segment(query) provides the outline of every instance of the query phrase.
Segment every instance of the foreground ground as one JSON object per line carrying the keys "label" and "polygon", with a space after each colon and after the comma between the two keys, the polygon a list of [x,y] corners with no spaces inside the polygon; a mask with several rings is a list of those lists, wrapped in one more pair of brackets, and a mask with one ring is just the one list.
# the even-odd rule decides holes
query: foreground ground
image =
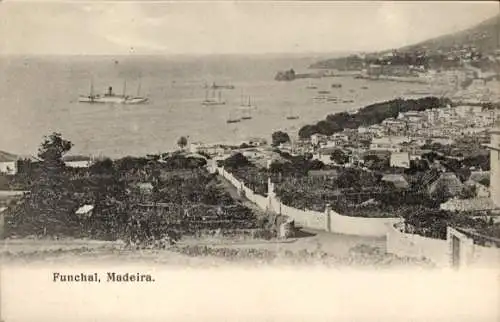
{"label": "foreground ground", "polygon": [[220,237],[190,238],[183,238],[178,244],[167,249],[158,250],[154,249],[131,249],[126,247],[120,242],[107,242],[101,241],[68,239],[60,240],[40,240],[28,239],[4,240],[1,244],[1,254],[3,263],[22,264],[40,263],[49,264],[53,263],[76,264],[84,264],[113,263],[117,264],[136,263],[156,264],[180,266],[218,266],[232,264],[256,265],[269,264],[296,264],[300,265],[319,264],[337,267],[385,267],[389,268],[406,267],[420,267],[429,268],[434,266],[426,261],[399,257],[385,253],[385,239],[370,239],[353,236],[339,235],[313,231],[301,231],[301,235],[296,238],[284,241],[274,240],[237,240]]}

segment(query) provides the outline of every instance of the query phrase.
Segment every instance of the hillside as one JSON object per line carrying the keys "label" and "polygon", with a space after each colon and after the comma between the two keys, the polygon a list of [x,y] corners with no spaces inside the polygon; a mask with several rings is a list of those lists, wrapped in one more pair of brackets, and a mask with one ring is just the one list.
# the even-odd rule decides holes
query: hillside
{"label": "hillside", "polygon": [[0,150],[0,162],[6,162],[15,161],[17,160],[17,156],[13,154],[3,151]]}
{"label": "hillside", "polygon": [[463,62],[473,62],[480,67],[487,64],[495,56],[494,52],[500,49],[500,14],[479,24],[465,30],[427,40],[413,45],[407,46],[397,49],[392,49],[380,52],[367,54],[363,57],[356,55],[319,61],[311,65],[310,68],[327,68],[343,70],[359,70],[371,63],[380,64],[384,64],[384,62],[394,65],[415,65],[415,63],[427,67],[437,68],[456,67]]}
{"label": "hillside", "polygon": [[476,48],[479,52],[487,54],[492,52],[497,49],[500,49],[500,14],[477,25],[465,30],[431,39],[417,44],[401,48],[401,51],[419,51],[436,52],[441,51],[446,53],[458,48]]}

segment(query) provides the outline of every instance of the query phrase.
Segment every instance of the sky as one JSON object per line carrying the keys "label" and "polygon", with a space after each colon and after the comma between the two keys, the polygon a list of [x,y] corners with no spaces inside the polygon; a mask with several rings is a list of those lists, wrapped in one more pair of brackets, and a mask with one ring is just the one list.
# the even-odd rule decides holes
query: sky
{"label": "sky", "polygon": [[283,1],[270,2],[248,1],[179,1],[99,1],[69,0],[65,1],[21,0],[2,0],[0,4],[0,54],[66,55],[119,54],[254,54],[279,53],[326,53],[352,51],[374,51],[400,47],[438,36],[467,28],[499,13],[499,5],[495,1],[485,2],[406,2],[396,1],[388,2],[368,1],[364,2],[314,1],[291,2]]}

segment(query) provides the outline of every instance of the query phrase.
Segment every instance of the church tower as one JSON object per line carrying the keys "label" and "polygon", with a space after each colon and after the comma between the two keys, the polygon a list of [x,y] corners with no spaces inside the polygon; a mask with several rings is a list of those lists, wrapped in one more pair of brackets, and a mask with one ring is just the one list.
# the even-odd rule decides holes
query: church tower
{"label": "church tower", "polygon": [[490,151],[490,192],[491,198],[494,203],[497,207],[500,207],[500,120],[497,120],[494,125],[494,127],[490,130],[491,138],[491,142],[487,146]]}

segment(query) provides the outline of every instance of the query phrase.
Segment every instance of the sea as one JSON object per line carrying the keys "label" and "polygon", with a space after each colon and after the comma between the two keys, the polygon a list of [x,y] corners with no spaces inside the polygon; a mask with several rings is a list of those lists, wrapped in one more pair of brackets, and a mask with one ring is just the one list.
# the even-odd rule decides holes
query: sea
{"label": "sea", "polygon": [[[45,136],[57,131],[74,144],[70,154],[116,157],[144,155],[175,150],[179,136],[186,136],[190,142],[236,144],[250,138],[259,137],[269,139],[274,131],[283,130],[294,136],[303,125],[317,122],[332,113],[354,110],[372,103],[404,96],[407,91],[427,87],[421,84],[365,80],[352,77],[330,77],[319,79],[300,79],[289,82],[274,81],[274,77],[277,71],[293,68],[298,73],[307,72],[310,64],[324,58],[316,55],[257,55],[253,56],[235,55],[216,56],[0,56],[0,150],[20,155],[34,155]],[[104,93],[110,85],[117,94],[140,95],[148,98],[150,103],[142,105],[107,105],[78,103],[78,95],[89,95],[91,82],[95,93]],[[225,105],[207,107],[201,104],[205,97],[215,94],[204,87],[214,82],[219,85],[233,85],[234,89],[221,90],[222,99],[226,101]],[[239,112],[240,104],[249,98],[256,108],[252,113],[252,119],[228,124],[227,119]],[[318,102],[313,99],[322,90],[330,91],[330,95],[338,98],[340,102]],[[300,117],[291,121],[285,118],[292,114]],[[342,84],[342,88],[332,88],[333,82]],[[318,87],[314,90],[306,88],[312,84]]]}

